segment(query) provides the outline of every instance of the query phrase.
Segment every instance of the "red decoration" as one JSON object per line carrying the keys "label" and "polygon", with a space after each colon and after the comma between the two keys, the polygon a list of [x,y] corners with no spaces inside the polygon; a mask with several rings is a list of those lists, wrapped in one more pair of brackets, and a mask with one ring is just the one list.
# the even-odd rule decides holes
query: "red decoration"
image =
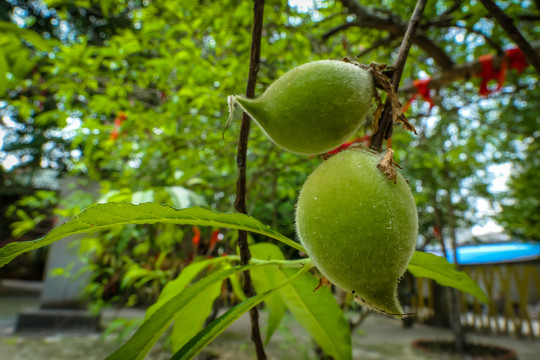
{"label": "red decoration", "polygon": [[479,89],[479,95],[486,96],[492,92],[487,86],[487,85],[490,80],[497,80],[497,86],[496,90],[500,90],[505,79],[506,75],[506,60],[503,61],[499,69],[495,70],[493,66],[493,55],[490,54],[486,55],[481,55],[479,59],[482,69],[478,75],[482,80]]}
{"label": "red decoration", "polygon": [[413,101],[419,96],[430,104],[430,112],[434,105],[435,105],[433,100],[431,96],[431,88],[430,90],[429,85],[431,78],[427,79],[421,79],[413,81],[413,85],[417,90],[413,97],[409,99],[402,109],[403,113],[407,111]]}
{"label": "red decoration", "polygon": [[[507,69],[514,69],[519,73],[523,72],[529,65],[525,56],[519,48],[513,48],[505,50],[505,56],[502,61],[500,67],[497,69],[494,68],[493,63],[494,56],[490,54],[480,56],[478,60],[481,65],[481,71],[476,75],[481,78],[481,83],[479,89],[479,94],[483,96],[489,95],[492,91],[488,87],[489,80],[497,80],[497,86],[496,90],[500,90],[506,78],[506,73]],[[407,111],[413,101],[419,96],[430,104],[430,111],[434,105],[429,86],[431,79],[428,79],[415,80],[413,84],[417,91],[407,102],[404,106],[402,112]]]}
{"label": "red decoration", "polygon": [[209,244],[210,249],[213,249],[218,241],[220,241],[220,237],[221,233],[220,233],[219,229],[217,229],[213,231],[211,235],[210,246]]}
{"label": "red decoration", "polygon": [[513,69],[514,69],[519,73],[523,72],[525,68],[529,67],[528,66],[528,63],[525,56],[522,51],[518,48],[512,48],[505,51],[508,61],[508,68]]}
{"label": "red decoration", "polygon": [[335,149],[328,152],[326,154],[330,155],[338,153],[346,149],[352,145],[356,143],[363,143],[367,146],[369,144],[370,136],[368,135],[364,135],[366,136],[349,141],[341,145]]}
{"label": "red decoration", "polygon": [[198,226],[193,226],[193,232],[194,234],[192,238],[192,242],[195,247],[198,247],[200,242],[201,236],[201,232]]}
{"label": "red decoration", "polygon": [[482,78],[479,90],[479,94],[485,96],[492,92],[487,87],[487,83],[491,80],[497,80],[497,86],[496,90],[500,90],[505,80],[507,68],[514,69],[519,73],[523,72],[528,66],[528,63],[524,54],[519,48],[513,48],[505,50],[505,57],[502,61],[500,68],[495,70],[493,66],[493,55],[483,55],[479,57],[479,62],[481,63],[482,69],[478,76]]}
{"label": "red decoration", "polygon": [[435,225],[433,228],[433,233],[435,237],[436,238],[440,238],[441,236],[440,229],[439,227]]}
{"label": "red decoration", "polygon": [[111,133],[110,139],[114,141],[116,141],[117,140],[120,133],[121,126],[123,122],[127,119],[127,115],[123,112],[119,110],[118,114],[114,120],[114,128]]}
{"label": "red decoration", "polygon": [[114,141],[116,141],[118,139],[119,133],[119,129],[115,127],[112,131],[111,134],[110,139]]}

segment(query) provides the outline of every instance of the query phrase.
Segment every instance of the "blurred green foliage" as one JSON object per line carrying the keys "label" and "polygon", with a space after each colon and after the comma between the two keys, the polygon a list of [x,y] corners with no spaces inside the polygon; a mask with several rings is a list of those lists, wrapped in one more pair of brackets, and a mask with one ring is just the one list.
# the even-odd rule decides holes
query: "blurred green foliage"
{"label": "blurred green foliage", "polygon": [[[240,113],[234,113],[228,127],[227,95],[244,93],[248,74],[252,19],[252,2],[229,0],[219,2],[204,0],[173,1],[51,0],[36,2],[0,0],[0,82],[0,127],[3,137],[0,160],[13,162],[0,171],[3,189],[30,185],[23,175],[51,168],[59,177],[67,173],[80,175],[99,182],[106,201],[151,199],[179,207],[200,203],[219,211],[233,211],[236,174],[236,150]],[[415,194],[420,216],[420,232],[426,244],[456,228],[482,223],[485,212],[477,208],[477,198],[487,198],[506,230],[530,240],[539,240],[538,218],[538,144],[537,74],[530,67],[520,74],[510,70],[504,88],[486,98],[478,95],[479,78],[465,79],[433,93],[436,106],[430,113],[425,101],[414,101],[408,115],[418,130],[417,137],[396,127],[392,145]],[[306,2],[308,9],[275,0],[266,1],[261,64],[256,93],[261,94],[274,79],[295,66],[312,60],[360,56],[359,62],[393,63],[401,37],[394,29],[406,23],[416,1],[386,1],[367,7],[365,22],[340,0]],[[294,206],[299,189],[309,173],[321,162],[320,158],[290,154],[274,146],[256,125],[252,125],[248,153],[248,213],[286,235],[294,239]],[[191,228],[130,226],[101,235],[103,242],[93,244],[95,266],[123,279],[149,266],[148,283],[162,284],[173,275],[162,271],[164,261],[177,265],[187,261],[193,235]],[[513,46],[508,38],[478,2],[437,1],[427,8],[420,32],[431,41],[433,50],[442,52],[452,63],[462,64]],[[402,84],[448,70],[420,44],[412,47]],[[528,39],[538,39],[540,13],[533,1],[508,1],[503,4],[507,13],[519,20],[516,24]],[[508,162],[513,164],[509,191],[497,194],[492,190],[489,166]],[[106,287],[96,276],[96,294],[103,294]],[[148,240],[143,249],[132,241],[142,237]],[[371,134],[369,122],[357,134]],[[235,235],[231,233],[225,236],[232,244]],[[140,280],[123,283],[143,285]],[[29,222],[22,214],[19,220]]]}

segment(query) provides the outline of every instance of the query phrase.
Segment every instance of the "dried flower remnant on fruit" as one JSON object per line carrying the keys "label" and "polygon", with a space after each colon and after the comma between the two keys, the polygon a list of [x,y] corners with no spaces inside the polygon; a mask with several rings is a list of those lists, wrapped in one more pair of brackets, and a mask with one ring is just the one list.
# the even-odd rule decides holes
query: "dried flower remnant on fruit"
{"label": "dried flower remnant on fruit", "polygon": [[388,148],[384,155],[381,159],[377,164],[377,168],[385,174],[389,180],[392,180],[395,184],[397,180],[397,174],[396,167],[401,168],[395,161],[393,157],[394,151],[390,148]]}
{"label": "dried flower remnant on fruit", "polygon": [[314,292],[321,288],[321,287],[326,286],[326,287],[331,286],[331,282],[323,276],[319,279],[319,282],[315,289],[312,291]]}
{"label": "dried flower remnant on fruit", "polygon": [[376,89],[380,89],[386,92],[392,108],[392,120],[395,122],[400,122],[406,130],[410,131],[417,135],[415,127],[411,124],[403,113],[402,106],[391,82],[389,76],[393,71],[392,67],[388,67],[386,64],[372,63],[367,66],[350,59],[346,58],[343,60],[369,71],[373,76],[375,89],[374,94],[377,104],[377,109],[375,110],[372,128],[373,133],[377,132],[379,125],[379,121],[384,109],[384,105]]}

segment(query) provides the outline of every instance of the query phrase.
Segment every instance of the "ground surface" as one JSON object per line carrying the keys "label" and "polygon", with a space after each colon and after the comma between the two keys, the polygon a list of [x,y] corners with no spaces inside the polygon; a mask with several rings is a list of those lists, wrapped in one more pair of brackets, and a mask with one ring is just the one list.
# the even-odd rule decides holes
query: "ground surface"
{"label": "ground surface", "polygon": [[[51,331],[45,331],[27,334],[13,334],[17,313],[26,308],[37,307],[39,303],[39,293],[34,291],[10,291],[4,288],[0,293],[0,359],[17,360],[102,360],[119,346],[119,338],[115,335],[104,336],[93,333],[80,334],[74,333],[62,334]],[[440,355],[429,355],[413,349],[410,344],[417,339],[452,339],[450,330],[415,324],[412,329],[406,329],[401,326],[401,322],[384,316],[369,315],[359,330],[353,336],[353,359],[410,360],[430,360],[441,359]],[[291,317],[287,316],[266,348],[268,359],[289,359],[293,360],[316,359],[311,340]],[[240,360],[255,359],[252,345],[249,341],[249,319],[245,315],[235,323],[209,346],[201,358],[207,359]],[[536,360],[540,358],[540,341],[531,339],[520,339],[504,336],[471,335],[467,338],[471,341],[511,348],[516,351],[520,360]],[[133,319],[144,315],[142,311],[128,310],[119,312],[104,312],[103,317],[104,322],[111,322],[117,315]],[[169,359],[170,353],[160,344],[152,352],[148,359],[153,360]],[[450,356],[443,359],[455,359]]]}

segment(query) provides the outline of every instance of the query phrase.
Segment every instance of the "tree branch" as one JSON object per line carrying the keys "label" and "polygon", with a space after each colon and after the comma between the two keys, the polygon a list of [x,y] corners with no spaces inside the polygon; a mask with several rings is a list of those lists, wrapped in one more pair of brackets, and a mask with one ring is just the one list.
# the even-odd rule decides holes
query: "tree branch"
{"label": "tree branch", "polygon": [[536,21],[540,21],[540,15],[530,14],[518,14],[517,17],[519,20],[524,21],[529,21],[533,22]]}
{"label": "tree branch", "polygon": [[356,26],[355,22],[348,22],[333,28],[324,34],[322,36],[322,41],[325,41],[330,37],[336,34],[349,28],[350,27]]}
{"label": "tree branch", "polygon": [[539,11],[540,9],[540,0],[534,0],[536,6]]}
{"label": "tree branch", "polygon": [[424,22],[420,26],[421,29],[424,30],[429,27],[433,26],[444,25],[454,20],[450,15],[461,7],[463,0],[455,0],[453,5],[448,8],[441,14],[435,18],[429,19]]}
{"label": "tree branch", "polygon": [[524,37],[514,24],[512,18],[504,13],[492,0],[480,0],[484,6],[496,20],[499,24],[520,49],[524,54],[529,62],[536,70],[540,75],[540,57],[530,44]]}
{"label": "tree branch", "polygon": [[503,54],[504,52],[501,46],[494,40],[489,36],[483,32],[470,27],[455,25],[450,26],[466,30],[467,32],[475,34],[481,36],[490,46],[496,50],[499,55]]}
{"label": "tree branch", "polygon": [[[476,60],[463,64],[457,65],[452,69],[448,71],[444,71],[438,74],[433,75],[428,85],[429,88],[434,89],[438,89],[455,81],[472,78],[482,71],[482,64]],[[400,88],[399,93],[411,95],[417,92],[417,91],[412,82]],[[498,70],[506,57],[504,53],[503,55],[493,56],[493,66],[494,70]],[[535,52],[540,53],[540,41],[531,44]]]}
{"label": "tree branch", "polygon": [[[250,117],[244,112],[242,119],[239,138],[237,154],[237,183],[236,188],[235,211],[246,214],[246,184],[247,150],[248,139],[250,128]],[[249,99],[254,97],[258,71],[260,67],[260,57],[262,33],[264,9],[265,0],[254,0],[254,7],[253,12],[254,20],[252,36],[250,63],[246,94]],[[259,321],[259,316],[257,308],[253,307],[250,311],[251,329],[251,339],[254,343],[256,349],[257,359],[262,360],[266,359],[266,356],[260,332]],[[245,265],[249,263],[251,256],[247,240],[247,232],[243,231],[239,231],[238,236],[238,243],[240,251],[241,260],[241,264]],[[247,297],[255,296],[255,294],[249,270],[243,272],[243,289]]]}
{"label": "tree branch", "polygon": [[[407,29],[407,24],[403,22],[400,18],[394,15],[390,15],[383,17],[376,13],[371,9],[361,5],[355,0],[341,0],[342,4],[347,8],[349,12],[356,15],[356,19],[350,23],[346,28],[354,26],[379,30],[386,31],[391,35],[398,37],[404,36]],[[411,40],[424,51],[443,69],[450,69],[454,64],[451,58],[447,55],[445,51],[429,38],[423,32],[417,32]]]}
{"label": "tree branch", "polygon": [[[418,0],[401,44],[397,58],[394,64],[394,71],[392,75],[392,85],[397,93],[405,64],[412,44],[412,40],[420,22],[427,2],[427,0]],[[379,122],[379,126],[377,130],[371,138],[370,147],[380,152],[382,151],[382,146],[383,140],[387,140],[391,138],[393,130],[392,106],[390,100],[387,98],[383,113]]]}
{"label": "tree branch", "polygon": [[360,58],[366,55],[372,51],[384,45],[389,45],[387,44],[393,43],[396,38],[394,36],[390,35],[384,38],[381,38],[372,43],[372,45],[368,48],[364,49],[356,55],[356,58]]}

